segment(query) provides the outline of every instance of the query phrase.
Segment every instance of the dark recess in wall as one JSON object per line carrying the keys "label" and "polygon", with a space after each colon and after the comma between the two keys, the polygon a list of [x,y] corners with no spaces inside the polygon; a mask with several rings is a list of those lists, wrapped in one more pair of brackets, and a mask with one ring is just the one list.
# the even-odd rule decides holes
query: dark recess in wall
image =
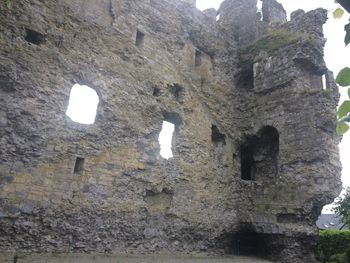
{"label": "dark recess in wall", "polygon": [[142,32],[138,30],[137,29],[136,38],[135,44],[137,47],[141,47],[143,45],[144,41],[145,34]]}
{"label": "dark recess in wall", "polygon": [[80,173],[84,171],[84,167],[85,159],[80,157],[77,157],[76,160],[74,168],[74,173]]}
{"label": "dark recess in wall", "polygon": [[198,50],[196,50],[195,53],[195,65],[196,67],[201,66],[202,62],[202,52]]}
{"label": "dark recess in wall", "polygon": [[172,93],[176,100],[181,101],[183,98],[184,88],[181,86],[177,84],[174,84],[170,86],[170,92]]}
{"label": "dark recess in wall", "polygon": [[276,178],[278,171],[279,138],[279,134],[276,128],[270,126],[266,126],[259,130],[260,131],[256,135],[248,137],[241,146],[241,179],[246,180],[255,180],[259,178],[265,177],[271,179]]}
{"label": "dark recess in wall", "polygon": [[46,42],[46,36],[36,31],[26,28],[26,34],[25,39],[26,41],[36,45],[38,45],[42,44]]}
{"label": "dark recess in wall", "polygon": [[242,67],[237,79],[237,88],[241,89],[252,90],[254,87],[254,73],[253,64],[247,64],[243,66]]}
{"label": "dark recess in wall", "polygon": [[221,144],[225,145],[226,143],[226,135],[221,133],[220,132],[217,126],[216,125],[212,125],[212,133],[211,138],[213,143],[217,145],[221,143]]}

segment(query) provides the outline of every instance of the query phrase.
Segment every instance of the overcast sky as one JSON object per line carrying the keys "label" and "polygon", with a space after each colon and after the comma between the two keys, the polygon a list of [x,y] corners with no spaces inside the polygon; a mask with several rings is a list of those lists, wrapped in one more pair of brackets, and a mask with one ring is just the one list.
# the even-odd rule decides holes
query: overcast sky
{"label": "overcast sky", "polygon": [[[344,25],[348,22],[349,18],[348,14],[341,19],[335,19],[332,17],[332,13],[339,5],[335,4],[333,0],[278,0],[285,8],[288,14],[295,10],[300,9],[307,11],[321,7],[329,10],[329,19],[327,23],[324,27],[325,35],[327,42],[325,49],[325,58],[328,68],[336,74],[344,67],[350,67],[350,45],[346,48],[343,40],[345,35],[344,30]],[[341,159],[343,167],[342,175],[342,179],[344,186],[350,186],[350,132],[344,137],[340,147]],[[208,8],[214,8],[218,9],[222,0],[197,0],[197,7],[201,10]],[[347,89],[341,88],[342,97],[341,100],[346,99],[346,93]]]}

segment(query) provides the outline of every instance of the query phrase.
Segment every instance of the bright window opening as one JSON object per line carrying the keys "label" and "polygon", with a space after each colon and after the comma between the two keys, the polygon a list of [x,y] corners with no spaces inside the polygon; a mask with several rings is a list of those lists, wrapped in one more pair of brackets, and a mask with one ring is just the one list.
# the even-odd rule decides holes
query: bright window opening
{"label": "bright window opening", "polygon": [[175,125],[172,123],[165,121],[163,121],[162,128],[162,129],[159,136],[159,142],[161,150],[160,149],[160,154],[163,158],[168,159],[173,157],[172,150],[172,141],[173,133],[175,129]]}
{"label": "bright window opening", "polygon": [[257,3],[256,8],[257,6],[257,13],[260,19],[260,21],[263,21],[263,17],[262,6],[263,5],[262,1],[258,0]]}
{"label": "bright window opening", "polygon": [[72,121],[77,122],[83,124],[94,124],[96,115],[99,101],[99,98],[95,90],[87,86],[83,85],[75,84],[72,88],[70,94],[69,104],[66,113],[67,116],[71,118]]}
{"label": "bright window opening", "polygon": [[327,90],[327,81],[325,73],[322,77],[322,80],[323,90]]}

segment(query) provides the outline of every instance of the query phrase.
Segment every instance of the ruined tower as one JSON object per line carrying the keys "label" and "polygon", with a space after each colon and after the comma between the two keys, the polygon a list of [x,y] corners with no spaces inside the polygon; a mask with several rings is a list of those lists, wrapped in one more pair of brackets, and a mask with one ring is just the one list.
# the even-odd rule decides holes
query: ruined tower
{"label": "ruined tower", "polygon": [[[0,7],[0,251],[143,253],[236,253],[241,250],[250,255],[261,255],[286,262],[312,262],[317,231],[315,222],[323,207],[338,195],[340,188],[340,166],[337,146],[339,139],[335,133],[336,107],[339,95],[331,73],[327,70],[323,58],[324,41],[322,27],[328,17],[324,9],[295,14],[287,23],[283,7],[273,0],[264,0],[262,20],[257,13],[255,0],[225,0],[218,11],[218,22],[212,12],[202,12],[182,0],[73,0],[51,1],[13,1],[12,8]],[[73,122],[66,114],[71,88],[76,84],[84,84],[95,90],[99,98],[96,120],[92,126]],[[160,156],[158,138],[164,120],[176,126],[172,141],[174,158],[166,160]],[[326,87],[322,86],[322,76],[326,79]],[[254,241],[254,247],[247,245]]]}

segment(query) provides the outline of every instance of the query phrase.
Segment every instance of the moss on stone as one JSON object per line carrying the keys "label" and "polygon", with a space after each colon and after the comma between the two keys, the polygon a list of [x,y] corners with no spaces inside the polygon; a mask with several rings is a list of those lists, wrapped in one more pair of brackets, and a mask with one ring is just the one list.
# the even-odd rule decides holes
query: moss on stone
{"label": "moss on stone", "polygon": [[309,39],[309,37],[302,33],[297,32],[297,33],[284,30],[276,30],[264,36],[259,39],[253,44],[245,46],[240,49],[240,59],[243,64],[246,61],[256,61],[258,56],[261,51],[264,51],[268,53],[268,55],[272,55],[280,49],[285,47],[296,43],[304,39]]}

